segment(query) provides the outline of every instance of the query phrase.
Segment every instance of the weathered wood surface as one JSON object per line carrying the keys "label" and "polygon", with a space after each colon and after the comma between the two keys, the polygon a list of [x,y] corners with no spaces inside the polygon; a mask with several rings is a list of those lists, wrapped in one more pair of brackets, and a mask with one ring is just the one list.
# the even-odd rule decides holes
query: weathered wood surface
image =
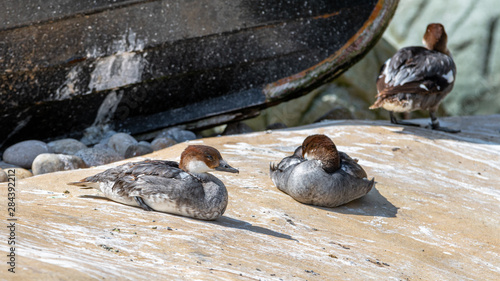
{"label": "weathered wood surface", "polygon": [[[2,278],[9,280],[82,280],[86,279],[183,280],[418,280],[500,280],[500,206],[500,188],[498,182],[500,171],[500,115],[486,116],[445,118],[441,120],[446,126],[462,128],[462,133],[452,135],[420,128],[393,126],[383,121],[337,121],[278,131],[204,139],[194,142],[215,146],[230,164],[241,169],[238,175],[216,173],[227,185],[230,198],[228,208],[223,217],[212,223],[155,212],[150,212],[105,200],[79,197],[83,195],[99,195],[97,191],[77,189],[66,184],[116,165],[42,175],[17,181],[16,275],[6,273],[6,245],[0,247]],[[314,133],[324,133],[332,137],[339,149],[357,158],[370,177],[375,177],[376,186],[367,196],[338,208],[322,208],[301,204],[276,189],[269,177],[269,165],[292,153],[305,137]],[[186,142],[146,156],[150,158],[178,160]],[[0,184],[1,198],[6,198],[6,183]],[[6,217],[6,204],[4,199],[0,211]],[[0,235],[6,240],[7,230],[3,227]]]}
{"label": "weathered wood surface", "polygon": [[0,9],[0,90],[0,131],[5,132],[0,137],[0,147],[28,138],[44,139],[64,136],[81,137],[83,130],[89,127],[110,124],[117,130],[138,133],[213,117],[197,126],[210,126],[255,115],[258,109],[307,93],[311,89],[337,76],[362,57],[380,37],[397,7],[397,0],[313,1],[214,1],[210,0],[188,1],[165,0],[121,1],[69,1],[56,5],[50,1],[26,1],[19,1]]}

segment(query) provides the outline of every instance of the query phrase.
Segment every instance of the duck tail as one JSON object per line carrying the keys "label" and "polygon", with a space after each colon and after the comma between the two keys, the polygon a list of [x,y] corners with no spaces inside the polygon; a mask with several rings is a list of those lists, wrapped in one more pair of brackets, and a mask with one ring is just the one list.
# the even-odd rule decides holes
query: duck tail
{"label": "duck tail", "polygon": [[376,101],[374,104],[369,107],[369,109],[376,109],[381,107]]}
{"label": "duck tail", "polygon": [[272,162],[270,162],[270,172],[275,172],[273,171],[277,170],[277,166]]}
{"label": "duck tail", "polygon": [[376,182],[375,183],[374,176],[369,183],[368,186],[369,186],[369,190],[367,191],[370,191],[374,186]]}
{"label": "duck tail", "polygon": [[66,184],[68,185],[72,185],[81,187],[83,189],[92,189],[92,188],[100,190],[99,189],[99,183],[97,182],[93,182],[80,181],[76,182],[70,182]]}

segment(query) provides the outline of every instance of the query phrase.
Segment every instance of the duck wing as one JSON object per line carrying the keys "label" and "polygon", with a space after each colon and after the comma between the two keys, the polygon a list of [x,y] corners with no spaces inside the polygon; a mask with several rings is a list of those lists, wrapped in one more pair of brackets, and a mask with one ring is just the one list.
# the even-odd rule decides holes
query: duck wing
{"label": "duck wing", "polygon": [[363,168],[358,164],[358,160],[356,159],[351,158],[350,156],[343,152],[338,151],[341,159],[341,169],[345,171],[347,173],[354,177],[362,179],[367,177],[367,175]]}
{"label": "duck wing", "polygon": [[383,98],[403,93],[430,94],[446,89],[453,84],[456,73],[456,67],[453,59],[449,56],[440,52],[434,51],[421,47],[407,47],[401,49],[382,66],[377,82],[378,97]]}
{"label": "duck wing", "polygon": [[128,163],[109,169],[105,171],[81,180],[81,182],[98,182],[115,181],[121,178],[128,176],[136,177],[140,175],[154,175],[167,178],[172,178],[179,177],[180,174],[185,172],[179,168],[178,163],[173,161],[151,160],[147,160],[138,162]]}
{"label": "duck wing", "polygon": [[287,182],[291,172],[293,171],[294,167],[303,162],[307,160],[295,154],[294,155],[283,158],[277,165],[273,163],[270,164],[270,176],[275,185],[281,190],[285,186]]}
{"label": "duck wing", "polygon": [[171,204],[178,207],[183,205],[190,206],[202,203],[205,197],[205,193],[202,182],[196,178],[184,172],[185,173],[184,177],[175,177],[173,178],[156,175],[142,175],[135,178],[126,177],[117,181],[113,187],[117,192],[121,196],[139,197],[145,199],[150,204],[158,204],[167,205]]}

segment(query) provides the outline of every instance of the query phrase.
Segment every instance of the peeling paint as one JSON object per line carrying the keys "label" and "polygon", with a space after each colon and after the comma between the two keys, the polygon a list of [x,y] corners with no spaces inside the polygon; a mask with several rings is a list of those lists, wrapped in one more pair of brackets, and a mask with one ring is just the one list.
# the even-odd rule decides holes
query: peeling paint
{"label": "peeling paint", "polygon": [[82,67],[77,65],[70,69],[66,76],[66,79],[60,87],[56,90],[55,94],[51,96],[51,100],[61,100],[68,99],[77,95],[81,94],[80,91],[77,86],[79,81],[78,75],[82,71]]}
{"label": "peeling paint", "polygon": [[143,69],[146,64],[146,60],[139,54],[131,52],[122,53],[110,56],[97,60],[94,70],[91,74],[91,78],[88,87],[89,91],[99,91],[112,89],[140,82],[141,80]]}

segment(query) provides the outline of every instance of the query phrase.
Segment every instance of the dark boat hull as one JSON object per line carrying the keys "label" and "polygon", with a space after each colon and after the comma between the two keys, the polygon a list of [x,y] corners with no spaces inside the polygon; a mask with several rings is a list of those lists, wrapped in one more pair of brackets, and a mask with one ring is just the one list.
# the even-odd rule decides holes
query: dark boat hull
{"label": "dark boat hull", "polygon": [[101,1],[93,6],[74,0],[74,4],[59,8],[59,13],[49,13],[55,9],[48,4],[32,17],[19,18],[15,21],[3,21],[0,33],[3,39],[0,45],[0,112],[1,147],[24,139],[47,139],[65,136],[81,137],[84,130],[90,127],[105,126],[134,134],[147,132],[164,127],[187,124],[192,128],[206,127],[254,116],[258,110],[301,95],[339,75],[363,56],[380,37],[397,7],[397,0],[383,1],[213,1],[209,0],[189,1]]}

